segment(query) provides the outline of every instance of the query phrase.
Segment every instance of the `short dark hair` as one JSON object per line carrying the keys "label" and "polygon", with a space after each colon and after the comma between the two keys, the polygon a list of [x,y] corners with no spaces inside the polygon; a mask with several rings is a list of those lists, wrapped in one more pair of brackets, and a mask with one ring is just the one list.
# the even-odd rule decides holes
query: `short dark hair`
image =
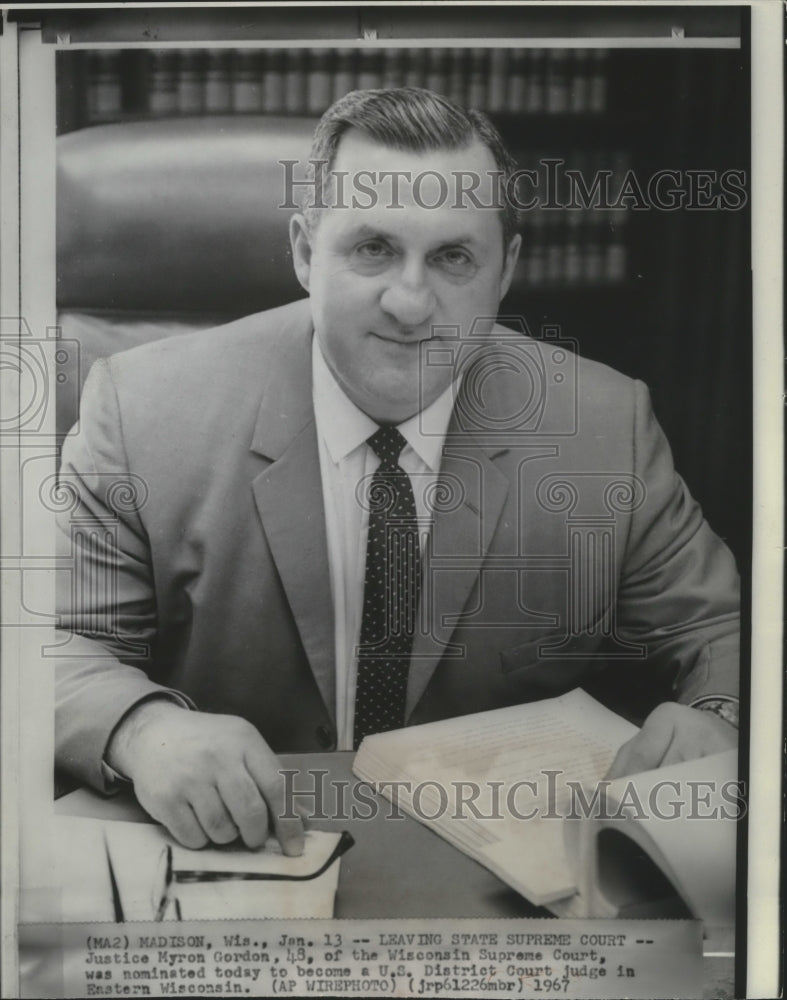
{"label": "short dark hair", "polygon": [[[312,194],[302,193],[301,208],[311,229],[315,226],[315,201],[319,198],[322,204],[325,177],[332,168],[341,138],[348,129],[356,129],[367,137],[392,148],[415,152],[464,149],[477,140],[489,149],[501,174],[500,191],[507,191],[507,181],[518,167],[492,122],[481,112],[463,108],[445,97],[427,89],[404,87],[401,88],[356,90],[348,93],[326,110],[315,129],[310,156],[309,174],[315,183],[307,187]],[[504,244],[506,248],[518,229],[519,220],[516,208],[507,197],[500,199]],[[324,164],[321,169],[315,169],[314,163]]]}

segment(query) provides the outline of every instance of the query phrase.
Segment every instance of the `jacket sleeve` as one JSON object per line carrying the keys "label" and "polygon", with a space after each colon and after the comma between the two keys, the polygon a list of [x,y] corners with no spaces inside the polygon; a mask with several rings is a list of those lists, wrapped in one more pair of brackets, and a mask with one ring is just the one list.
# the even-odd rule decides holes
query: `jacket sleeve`
{"label": "jacket sleeve", "polygon": [[109,364],[102,360],[94,365],[84,387],[79,421],[64,441],[58,487],[58,548],[67,571],[57,574],[57,653],[55,661],[55,763],[82,781],[104,791],[110,790],[109,772],[101,763],[111,734],[123,716],[140,701],[158,695],[191,705],[185,696],[155,683],[148,676],[156,634],[156,601],[149,546],[142,513],[149,498],[149,485],[141,475],[128,472],[123,444],[121,418]]}
{"label": "jacket sleeve", "polygon": [[618,630],[623,639],[644,644],[649,665],[674,678],[673,688],[676,699],[686,704],[704,694],[737,695],[739,678],[739,580],[734,558],[725,544],[713,532],[674,467],[668,442],[654,415],[647,388],[640,382],[635,382],[634,470],[643,488],[643,500],[631,516],[618,598]]}

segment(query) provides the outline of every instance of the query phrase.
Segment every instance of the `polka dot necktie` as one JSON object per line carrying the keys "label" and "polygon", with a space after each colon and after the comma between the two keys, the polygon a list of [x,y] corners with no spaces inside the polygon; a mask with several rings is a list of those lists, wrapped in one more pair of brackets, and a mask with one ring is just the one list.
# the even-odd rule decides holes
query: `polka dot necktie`
{"label": "polka dot necktie", "polygon": [[355,705],[354,744],[356,749],[366,735],[402,727],[404,722],[408,668],[418,611],[420,584],[420,548],[414,495],[409,475],[398,465],[399,455],[406,442],[396,426],[384,425],[368,439],[369,445],[381,461],[371,480],[367,497],[369,517],[362,620],[361,625]]}

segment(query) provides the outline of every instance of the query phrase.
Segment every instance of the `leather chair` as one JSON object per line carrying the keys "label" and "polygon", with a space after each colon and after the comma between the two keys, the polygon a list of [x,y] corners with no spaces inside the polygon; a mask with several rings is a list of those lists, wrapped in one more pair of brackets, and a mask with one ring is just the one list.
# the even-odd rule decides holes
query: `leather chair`
{"label": "leather chair", "polygon": [[[94,360],[152,340],[211,326],[301,297],[304,293],[293,276],[287,224],[293,210],[279,207],[285,202],[285,172],[278,160],[307,161],[315,119],[266,116],[217,116],[109,124],[61,135],[57,149],[57,299],[61,337],[77,347],[63,352],[57,396],[57,431],[63,436],[77,418],[79,393]],[[303,169],[295,167],[295,177],[303,176]]]}

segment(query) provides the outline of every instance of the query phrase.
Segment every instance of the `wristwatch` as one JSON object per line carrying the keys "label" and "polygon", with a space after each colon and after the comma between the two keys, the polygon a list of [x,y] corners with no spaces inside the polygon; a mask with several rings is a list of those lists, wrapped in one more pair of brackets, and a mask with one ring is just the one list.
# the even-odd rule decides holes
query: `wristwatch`
{"label": "wristwatch", "polygon": [[739,726],[739,702],[736,697],[724,695],[708,695],[699,698],[690,703],[690,707],[705,711],[712,712],[730,724],[737,730]]}

